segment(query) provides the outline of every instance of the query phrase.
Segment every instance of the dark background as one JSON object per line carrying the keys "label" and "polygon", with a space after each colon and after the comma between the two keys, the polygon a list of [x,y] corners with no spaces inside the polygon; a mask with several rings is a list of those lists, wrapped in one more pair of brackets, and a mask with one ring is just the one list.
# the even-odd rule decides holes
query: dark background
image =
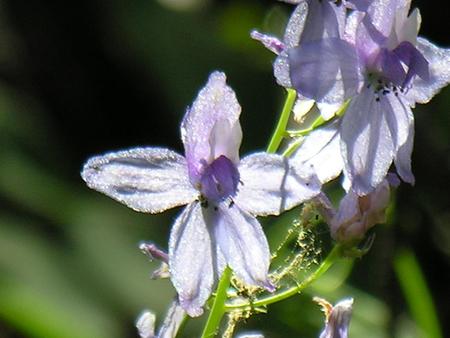
{"label": "dark background", "polygon": [[[265,148],[283,101],[283,91],[274,82],[271,71],[272,55],[247,36],[252,27],[280,35],[291,6],[271,1],[202,1],[196,8],[172,9],[165,0],[101,1],[0,1],[0,337],[134,337],[133,321],[141,309],[155,309],[159,320],[174,293],[168,281],[149,281],[148,276],[153,266],[137,250],[138,240],[151,239],[165,247],[171,222],[178,210],[159,216],[140,215],[86,188],[78,175],[84,161],[93,154],[140,145],[161,145],[182,151],[179,135],[179,121],[212,70],[224,70],[243,108],[241,120],[245,134],[241,153]],[[450,91],[446,88],[430,104],[415,108],[416,132],[413,168],[417,182],[415,188],[403,184],[398,190],[391,224],[377,227],[377,238],[369,254],[356,262],[347,282],[310,291],[337,301],[344,290],[355,297],[354,337],[379,337],[419,337],[407,299],[398,282],[392,263],[401,247],[415,254],[433,298],[442,330],[449,332],[450,202],[449,196],[450,162]],[[322,316],[308,294],[269,308],[269,315],[257,316],[247,325],[265,331],[268,337],[317,337]],[[412,4],[420,8],[423,20],[421,35],[441,46],[449,45],[447,12],[438,1],[416,1]],[[195,336],[201,322],[188,325],[186,336]]]}

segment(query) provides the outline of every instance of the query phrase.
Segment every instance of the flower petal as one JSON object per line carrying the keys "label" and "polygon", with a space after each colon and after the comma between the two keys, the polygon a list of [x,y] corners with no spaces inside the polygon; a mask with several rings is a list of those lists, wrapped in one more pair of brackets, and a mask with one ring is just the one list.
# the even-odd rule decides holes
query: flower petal
{"label": "flower petal", "polygon": [[[232,161],[236,163],[238,160],[238,150],[241,140],[242,135],[240,132],[239,119],[241,108],[234,92],[226,83],[226,77],[224,73],[218,72],[212,72],[206,85],[199,93],[192,106],[185,115],[181,128],[182,139],[185,147],[185,151],[191,182],[195,185],[198,181],[203,165],[211,162],[219,155],[224,155]],[[227,138],[228,141],[232,140],[229,147],[222,147],[223,143],[220,143],[210,140],[219,138],[213,135],[224,128],[228,128],[233,132]],[[222,148],[220,150],[213,148],[216,144]],[[220,126],[216,127],[219,122]],[[219,154],[216,152],[224,152]]]}
{"label": "flower petal", "polygon": [[166,314],[166,316],[158,332],[157,338],[175,338],[186,317],[186,313],[183,309],[179,304],[177,300],[172,302],[172,303]]}
{"label": "flower petal", "polygon": [[321,187],[320,183],[310,169],[308,172],[302,172],[292,167],[287,159],[279,155],[263,153],[255,153],[242,159],[239,168],[241,183],[237,195],[234,199],[237,204],[245,211],[257,216],[268,215],[277,215],[286,210],[288,210],[317,195],[320,191]]}
{"label": "flower petal", "polygon": [[326,183],[339,176],[344,166],[340,148],[340,133],[339,135],[340,120],[337,120],[324,127],[315,130],[305,137],[303,142],[296,152],[292,155],[291,160],[292,165],[300,170],[305,167],[313,167],[315,173],[322,184]]}
{"label": "flower petal", "polygon": [[411,156],[413,148],[414,130],[414,118],[411,109],[408,104],[405,104],[403,98],[392,95],[387,95],[386,97],[392,110],[386,114],[387,121],[393,140],[394,148],[396,153],[394,160],[398,174],[399,174],[403,181],[413,184],[415,180],[411,168]]}
{"label": "flower petal", "polygon": [[394,141],[388,124],[386,114],[394,114],[388,100],[383,95],[378,102],[371,89],[365,88],[360,95],[354,98],[350,104],[342,121],[341,138],[341,149],[344,159],[345,167],[345,171],[352,183],[352,189],[359,195],[365,195],[374,189],[385,177],[394,157]]}
{"label": "flower petal", "polygon": [[85,165],[81,175],[89,187],[99,191],[111,197],[133,209],[141,212],[158,213],[173,207],[186,204],[194,200],[198,194],[191,185],[188,178],[186,160],[180,155],[170,150],[162,148],[135,148],[90,158]]}
{"label": "flower petal", "polygon": [[287,24],[284,36],[284,42],[286,47],[290,48],[294,47],[298,45],[300,41],[301,35],[303,31],[305,23],[308,13],[308,5],[306,1],[303,1],[298,4],[295,9],[291,15]]}
{"label": "flower petal", "polygon": [[178,294],[181,307],[192,317],[200,316],[203,312],[202,307],[210,295],[214,276],[213,263],[212,244],[210,234],[207,228],[200,203],[195,202],[188,205],[182,213],[177,219],[171,231],[169,242],[169,263],[172,282]]}
{"label": "flower petal", "polygon": [[303,95],[308,98],[313,99],[319,102],[325,102],[329,104],[341,104],[348,98],[355,95],[360,83],[356,51],[352,45],[343,40],[335,38],[330,38],[317,41],[302,43],[299,47],[289,50],[289,65],[291,80],[293,87]]}
{"label": "flower petal", "polygon": [[423,38],[419,37],[417,40],[417,48],[422,54],[428,62],[429,68],[429,79],[416,77],[410,90],[405,94],[409,102],[410,100],[410,105],[414,106],[415,102],[422,103],[426,103],[444,87],[450,83],[450,49],[440,48]]}
{"label": "flower petal", "polygon": [[403,181],[413,184],[415,183],[415,179],[411,167],[411,157],[413,148],[414,138],[414,121],[413,116],[411,111],[409,109],[409,119],[407,139],[405,141],[398,149],[394,161],[397,172]]}
{"label": "flower petal", "polygon": [[215,239],[228,264],[240,279],[249,284],[264,287],[269,290],[273,290],[273,287],[268,278],[268,270],[270,262],[270,253],[267,240],[259,222],[252,216],[243,211],[235,204],[230,206],[222,202],[214,212],[214,229]]}

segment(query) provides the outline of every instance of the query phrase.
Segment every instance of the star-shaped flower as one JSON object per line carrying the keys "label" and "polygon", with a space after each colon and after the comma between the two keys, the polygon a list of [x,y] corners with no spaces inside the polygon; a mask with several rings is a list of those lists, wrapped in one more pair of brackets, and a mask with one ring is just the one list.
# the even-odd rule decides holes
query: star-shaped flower
{"label": "star-shaped flower", "polygon": [[138,148],[116,152],[92,158],[85,164],[82,175],[88,186],[102,192],[135,210],[143,212],[158,213],[170,208],[188,204],[176,220],[171,230],[169,244],[169,263],[171,279],[178,293],[180,305],[190,316],[197,316],[203,313],[202,307],[210,295],[214,283],[222,273],[226,265],[230,266],[238,278],[249,284],[263,287],[270,291],[275,289],[268,278],[270,255],[268,243],[256,216],[265,215],[277,215],[320,193],[320,183],[312,173],[299,172],[291,167],[287,159],[275,154],[255,153],[240,160],[238,152],[242,136],[239,118],[241,109],[234,92],[226,83],[225,73],[215,72],[210,75],[208,82],[187,112],[181,126],[182,139],[185,150],[185,157],[165,148]]}

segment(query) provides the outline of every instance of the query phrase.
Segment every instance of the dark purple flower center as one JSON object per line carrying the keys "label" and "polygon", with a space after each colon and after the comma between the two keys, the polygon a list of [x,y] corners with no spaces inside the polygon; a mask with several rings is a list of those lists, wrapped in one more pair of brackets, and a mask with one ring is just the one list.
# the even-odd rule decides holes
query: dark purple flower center
{"label": "dark purple flower center", "polygon": [[207,201],[216,202],[222,201],[229,197],[233,196],[236,194],[239,181],[239,173],[236,167],[228,158],[222,155],[217,158],[204,169],[200,179],[200,189],[202,197]]}
{"label": "dark purple flower center", "polygon": [[391,92],[397,93],[399,91],[403,92],[408,89],[414,77],[418,76],[426,80],[429,76],[429,69],[427,60],[424,57],[410,42],[404,41],[398,45],[395,49],[389,50],[386,48],[381,49],[374,61],[369,67],[370,71],[368,75],[369,87],[373,86],[375,93],[385,95]]}

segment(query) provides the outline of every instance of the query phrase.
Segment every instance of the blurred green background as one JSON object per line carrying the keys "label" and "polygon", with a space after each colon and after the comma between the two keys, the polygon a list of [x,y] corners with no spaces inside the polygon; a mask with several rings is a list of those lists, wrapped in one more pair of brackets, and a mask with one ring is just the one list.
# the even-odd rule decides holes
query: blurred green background
{"label": "blurred green background", "polygon": [[[152,240],[165,249],[171,223],[179,210],[153,216],[136,213],[85,186],[78,175],[82,164],[90,155],[140,145],[163,145],[183,152],[178,132],[181,118],[212,70],[224,70],[243,107],[242,122],[244,133],[242,153],[265,148],[283,101],[283,90],[274,83],[271,67],[272,55],[248,36],[252,28],[280,35],[292,7],[275,1],[151,0],[84,0],[67,2],[2,0],[0,4],[0,337],[91,338],[135,337],[134,320],[143,308],[154,309],[160,321],[175,292],[168,281],[152,281],[149,277],[156,264],[148,261],[136,248],[140,240]],[[317,337],[324,319],[318,307],[310,301],[315,294],[334,302],[345,296],[355,297],[351,337],[441,337],[450,331],[449,277],[450,257],[450,89],[445,89],[430,104],[415,108],[416,132],[413,166],[417,182],[415,188],[403,184],[398,190],[396,204],[389,225],[377,226],[375,242],[369,254],[352,264],[343,261],[306,293],[269,308],[269,313],[256,316],[239,326],[239,331],[252,328],[263,331],[267,337]],[[416,1],[412,4],[420,7],[423,19],[421,34],[440,45],[448,45],[448,19],[439,2]],[[202,319],[189,322],[183,337],[197,337]],[[271,219],[265,225],[271,239],[280,236],[280,230]]]}

